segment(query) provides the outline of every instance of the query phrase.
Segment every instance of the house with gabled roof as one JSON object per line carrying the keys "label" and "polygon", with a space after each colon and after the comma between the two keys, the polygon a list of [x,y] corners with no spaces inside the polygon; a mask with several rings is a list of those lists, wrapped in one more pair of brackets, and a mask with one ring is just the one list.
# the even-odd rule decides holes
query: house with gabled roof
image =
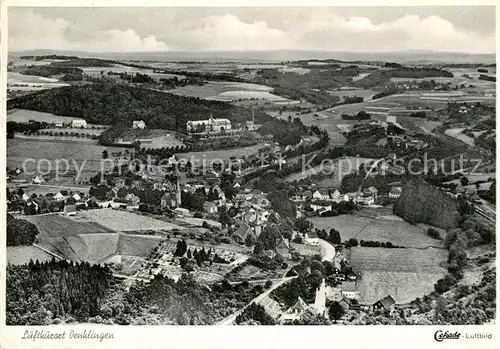
{"label": "house with gabled roof", "polygon": [[396,303],[394,299],[391,295],[388,295],[385,297],[373,304],[373,309],[375,310],[379,309],[383,309],[386,311],[390,312],[393,310],[395,303]]}
{"label": "house with gabled roof", "polygon": [[247,239],[247,236],[252,235],[255,237],[255,235],[252,229],[247,223],[243,222],[242,221],[238,229],[234,234],[234,236],[235,240],[239,243],[244,244],[246,239]]}
{"label": "house with gabled roof", "polygon": [[283,324],[290,324],[294,321],[299,319],[310,306],[299,296],[294,304],[289,308],[287,310],[280,318],[280,323]]}
{"label": "house with gabled roof", "polygon": [[288,241],[282,236],[281,237],[277,243],[276,247],[275,248],[277,253],[281,255],[281,256],[285,258],[289,258],[290,256],[290,245]]}

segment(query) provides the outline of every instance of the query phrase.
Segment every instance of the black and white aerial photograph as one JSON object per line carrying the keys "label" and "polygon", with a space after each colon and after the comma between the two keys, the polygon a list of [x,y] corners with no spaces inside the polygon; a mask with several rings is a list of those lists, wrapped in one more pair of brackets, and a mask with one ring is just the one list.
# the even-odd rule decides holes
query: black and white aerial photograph
{"label": "black and white aerial photograph", "polygon": [[[496,49],[495,6],[199,7],[8,7],[8,55],[6,65],[6,188],[1,202],[5,221],[5,325],[32,325],[55,332],[64,325],[187,325],[239,326],[256,325],[439,325],[443,332],[428,335],[433,343],[458,336],[444,331],[447,326],[496,324]],[[82,339],[100,336],[88,330]]]}

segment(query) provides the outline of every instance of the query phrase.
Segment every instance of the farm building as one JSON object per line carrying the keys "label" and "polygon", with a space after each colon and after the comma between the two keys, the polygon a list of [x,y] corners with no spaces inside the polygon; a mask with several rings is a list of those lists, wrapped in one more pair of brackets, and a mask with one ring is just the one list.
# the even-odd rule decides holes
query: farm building
{"label": "farm building", "polygon": [[134,120],[132,126],[133,129],[144,129],[146,128],[146,124],[145,123],[143,120]]}
{"label": "farm building", "polygon": [[391,296],[389,295],[387,296],[373,304],[373,309],[383,309],[389,312],[391,312],[394,306],[395,302],[394,298]]}
{"label": "farm building", "polygon": [[315,200],[325,200],[325,201],[330,199],[330,197],[327,189],[321,189],[317,190],[313,193],[312,198]]}
{"label": "farm building", "polygon": [[86,128],[87,126],[87,122],[84,120],[72,120],[71,125],[74,128]]}

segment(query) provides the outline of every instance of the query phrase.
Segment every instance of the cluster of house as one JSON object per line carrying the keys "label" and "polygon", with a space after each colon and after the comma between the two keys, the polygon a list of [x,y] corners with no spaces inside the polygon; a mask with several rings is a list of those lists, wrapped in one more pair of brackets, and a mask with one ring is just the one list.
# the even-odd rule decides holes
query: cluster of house
{"label": "cluster of house", "polygon": [[[331,210],[331,203],[352,202],[364,205],[374,205],[378,197],[378,189],[372,186],[365,189],[361,192],[352,192],[343,194],[337,189],[330,190],[326,188],[322,188],[314,190],[307,189],[300,193],[293,196],[291,200],[298,204],[300,208],[304,203],[308,202],[313,211],[324,212]],[[388,194],[389,198],[396,199],[400,197],[403,189],[399,186],[393,186]]]}
{"label": "cluster of house", "polygon": [[[299,296],[296,302],[279,316],[278,321],[282,324],[292,324],[303,316],[306,311],[309,311],[316,315],[326,318],[328,318],[328,313],[326,305],[327,301],[332,302],[337,302],[346,310],[361,310],[358,300],[360,295],[355,289],[355,287],[352,282],[338,288],[327,286],[324,279],[317,290],[314,303],[308,304]],[[392,296],[388,295],[374,303],[371,307],[367,306],[364,310],[383,310],[389,313],[393,311],[396,302]]]}
{"label": "cluster of house", "polygon": [[28,195],[27,193],[11,195],[7,202],[8,210],[20,213],[31,214],[40,214],[52,212],[62,212],[68,216],[75,215],[77,210],[82,206],[89,207],[98,207],[99,201],[93,196],[79,192],[74,192],[60,191],[56,193],[48,193],[44,195]]}

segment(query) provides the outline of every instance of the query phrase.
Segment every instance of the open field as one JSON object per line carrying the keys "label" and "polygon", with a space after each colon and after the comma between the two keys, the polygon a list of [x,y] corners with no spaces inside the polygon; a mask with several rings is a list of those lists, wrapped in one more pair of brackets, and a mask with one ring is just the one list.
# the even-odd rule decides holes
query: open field
{"label": "open field", "polygon": [[446,274],[446,270],[442,269],[442,271],[429,273],[402,272],[382,271],[371,271],[364,273],[362,279],[357,282],[357,289],[361,294],[360,303],[365,304],[372,304],[386,296],[391,295],[395,299],[396,303],[401,304],[407,303],[417,298],[428,294],[434,291],[434,284]]}
{"label": "open field", "polygon": [[390,242],[394,245],[417,248],[436,247],[443,247],[442,242],[429,237],[423,229],[405,222],[398,221],[391,219],[387,220],[383,219],[377,219],[353,215],[342,215],[334,217],[314,217],[310,219],[316,228],[330,230],[331,227],[339,230],[343,241],[353,238],[359,240],[386,242]]}
{"label": "open field", "polygon": [[132,231],[155,230],[162,230],[183,229],[180,226],[151,218],[133,213],[114,209],[98,209],[94,210],[82,211],[82,214],[93,221],[109,229],[117,231]]}
{"label": "open field", "polygon": [[110,234],[81,234],[80,236],[86,245],[87,249],[85,254],[81,256],[82,260],[88,261],[90,263],[98,263],[115,254],[117,249],[118,241],[121,235],[117,233],[112,233]]}
{"label": "open field", "polygon": [[154,236],[136,235],[122,234],[119,239],[116,254],[123,256],[129,256],[144,257],[148,255],[150,251],[159,245],[163,238],[162,237]]}
{"label": "open field", "polygon": [[61,116],[50,113],[41,112],[23,109],[12,109],[7,112],[7,121],[11,121],[23,123],[27,123],[31,120],[42,122],[52,123],[63,122],[67,123],[76,120],[84,120],[80,118],[65,116]]}
{"label": "open field", "polygon": [[[329,95],[341,97],[341,99],[345,96],[351,97],[355,96],[359,97],[363,97],[365,101],[371,99],[371,97],[376,93],[372,90],[368,89],[357,89],[355,90],[331,90],[327,91]],[[361,74],[359,75],[363,75],[365,74]]]}
{"label": "open field", "polygon": [[462,133],[465,129],[466,128],[453,128],[445,130],[445,134],[461,141],[471,146],[474,146],[474,139]]}
{"label": "open field", "polygon": [[256,145],[247,147],[227,149],[207,151],[195,152],[182,153],[176,154],[179,159],[192,159],[197,160],[201,165],[201,161],[204,159],[208,161],[218,159],[225,161],[229,160],[232,157],[240,158],[244,156],[248,156],[253,154],[257,154],[259,149],[263,148],[267,146],[264,142]]}
{"label": "open field", "polygon": [[22,218],[34,223],[39,230],[41,234],[45,234],[52,237],[61,236],[72,236],[80,234],[107,233],[111,233],[110,230],[94,222],[91,222],[78,219],[73,219],[73,217],[66,217],[61,214],[46,214],[44,215],[26,216]]}
{"label": "open field", "polygon": [[6,248],[7,260],[8,264],[18,265],[27,264],[31,260],[35,261],[38,260],[39,262],[48,261],[52,259],[51,255],[38,248],[34,246],[30,245],[31,246],[10,246]]}
{"label": "open field", "polygon": [[21,74],[17,72],[7,72],[7,87],[11,90],[40,90],[44,89],[55,88],[64,86],[68,86],[70,85],[64,82],[60,82],[59,80],[50,78]]}
{"label": "open field", "polygon": [[[106,170],[114,166],[109,160],[104,162],[102,161],[102,152],[107,149],[109,153],[119,151],[123,151],[123,148],[115,147],[106,147],[95,144],[71,141],[32,139],[18,139],[14,138],[7,141],[7,166],[13,168],[17,167],[22,168],[23,162],[28,158],[36,160],[36,163],[32,162],[26,163],[26,170],[31,171],[35,170],[46,171],[50,168],[51,170],[55,170],[55,160],[60,159],[67,159],[73,167],[73,160],[77,162],[79,169],[83,166],[83,170],[100,170],[103,164]],[[47,159],[42,161],[39,159]]]}
{"label": "open field", "polygon": [[414,249],[395,249],[360,247],[354,247],[347,253],[347,257],[353,267],[362,272],[362,277],[357,283],[357,288],[362,294],[360,303],[371,304],[388,295],[392,295],[397,303],[406,303],[431,292],[436,281],[446,275],[446,270],[439,265],[447,260],[447,250],[429,248],[424,250]]}

